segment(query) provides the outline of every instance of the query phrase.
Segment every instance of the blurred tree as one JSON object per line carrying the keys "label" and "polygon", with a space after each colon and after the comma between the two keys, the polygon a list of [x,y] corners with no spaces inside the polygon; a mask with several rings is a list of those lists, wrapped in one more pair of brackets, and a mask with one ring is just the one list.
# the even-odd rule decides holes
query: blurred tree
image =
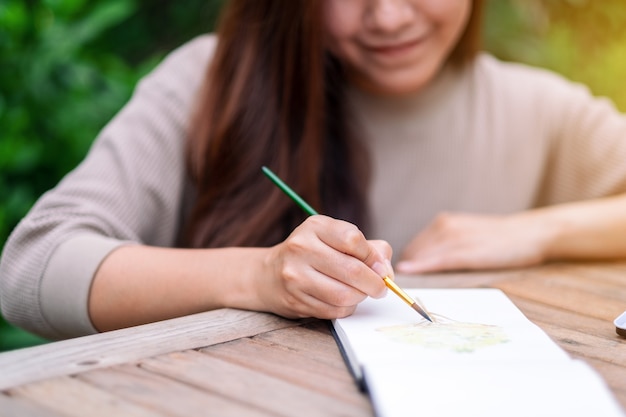
{"label": "blurred tree", "polygon": [[626,111],[626,84],[621,81],[626,71],[626,33],[623,29],[626,25],[626,3],[622,0],[606,0],[599,2],[588,0],[490,0],[488,4],[485,31],[486,48],[501,59],[518,61],[554,70],[572,80],[588,85],[594,94],[611,98],[621,111]]}

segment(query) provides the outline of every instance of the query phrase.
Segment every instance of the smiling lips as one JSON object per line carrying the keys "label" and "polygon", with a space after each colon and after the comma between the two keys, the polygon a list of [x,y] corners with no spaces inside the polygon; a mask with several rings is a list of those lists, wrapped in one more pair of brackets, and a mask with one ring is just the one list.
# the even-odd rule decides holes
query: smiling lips
{"label": "smiling lips", "polygon": [[415,39],[408,41],[398,43],[379,45],[365,45],[365,49],[378,56],[381,58],[386,59],[402,58],[407,54],[411,52],[417,47],[425,42],[427,36],[422,36]]}
{"label": "smiling lips", "polygon": [[417,40],[413,40],[405,42],[393,44],[377,46],[368,46],[367,48],[375,52],[382,53],[387,53],[400,52],[409,49],[414,46],[418,44],[422,40],[418,39]]}

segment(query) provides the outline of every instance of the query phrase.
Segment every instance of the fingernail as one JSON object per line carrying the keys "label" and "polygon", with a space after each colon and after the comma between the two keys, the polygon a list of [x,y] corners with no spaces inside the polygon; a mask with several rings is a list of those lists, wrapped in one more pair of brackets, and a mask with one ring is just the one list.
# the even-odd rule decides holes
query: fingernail
{"label": "fingernail", "polygon": [[382,277],[391,276],[393,276],[393,271],[390,264],[391,263],[387,264],[387,262],[383,263],[377,261],[372,265],[372,269],[379,275]]}

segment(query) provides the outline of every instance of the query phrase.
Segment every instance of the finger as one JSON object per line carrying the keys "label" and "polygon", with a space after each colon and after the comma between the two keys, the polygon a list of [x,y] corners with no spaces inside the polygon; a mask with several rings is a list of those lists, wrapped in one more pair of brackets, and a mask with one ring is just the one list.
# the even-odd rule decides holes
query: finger
{"label": "finger", "polygon": [[395,265],[395,269],[398,273],[405,274],[415,274],[433,272],[443,271],[444,267],[443,263],[439,259],[431,258],[426,259],[410,260],[404,260],[399,262]]}
{"label": "finger", "polygon": [[356,307],[357,304],[367,298],[367,294],[352,286],[332,278],[324,274],[318,272],[317,278],[313,281],[311,286],[304,290],[307,294],[327,305],[333,307]]}
{"label": "finger", "polygon": [[316,228],[319,238],[327,245],[339,251],[357,258],[363,260],[367,258],[371,251],[370,245],[361,231],[355,225],[345,221],[335,219],[325,216],[314,216],[312,222],[317,221]]}
{"label": "finger", "polygon": [[337,306],[326,303],[308,294],[302,293],[298,298],[298,304],[285,304],[286,307],[273,312],[284,317],[293,319],[306,318],[311,317],[321,319],[330,320],[350,316],[355,310],[357,305],[345,306]]}
{"label": "finger", "polygon": [[468,248],[459,248],[446,250],[432,251],[428,254],[423,254],[417,257],[399,262],[395,267],[398,272],[410,274],[467,270],[486,269],[492,269],[500,267],[500,263],[485,258],[475,251]]}
{"label": "finger", "polygon": [[386,270],[380,276],[385,276],[393,272],[385,265],[390,265],[386,261],[390,259],[392,251],[391,246],[387,243],[381,240],[373,241],[368,241],[363,234],[355,225],[341,220],[331,219],[328,227],[319,229],[319,237],[324,243],[338,251],[353,257],[359,260],[371,268],[374,264],[378,263],[385,266]]}
{"label": "finger", "polygon": [[[319,272],[351,286],[368,295],[378,298],[384,296],[386,289],[381,277],[389,274],[390,264],[385,257],[378,252],[375,246],[366,240],[362,232],[354,224],[324,216],[315,216],[309,223],[314,228],[320,243],[327,248],[314,247],[314,251],[320,256],[312,258],[311,263]],[[373,264],[377,264],[380,273],[375,272],[372,268]]]}
{"label": "finger", "polygon": [[381,240],[369,240],[370,245],[371,245],[386,259],[391,259],[392,257],[393,251],[391,246],[387,241]]}
{"label": "finger", "polygon": [[382,297],[385,293],[385,285],[380,275],[357,258],[338,251],[333,251],[328,257],[318,260],[314,260],[310,263],[318,272],[337,281],[339,283],[359,291],[361,293],[377,298]]}
{"label": "finger", "polygon": [[316,271],[310,271],[306,273],[306,279],[301,280],[297,283],[293,282],[287,282],[286,286],[286,290],[285,304],[293,317],[313,317],[325,319],[332,319],[349,315],[353,312],[357,304],[365,299],[367,295],[348,285],[342,283],[323,274]]}
{"label": "finger", "polygon": [[409,254],[405,253],[396,267],[397,272],[411,274],[433,272],[438,272],[467,269],[476,261],[473,257],[474,251],[468,246],[462,242],[456,241],[446,241],[444,242],[432,242],[415,249]]}
{"label": "finger", "polygon": [[394,266],[397,272],[405,274],[412,274],[441,271],[446,270],[446,264],[449,270],[450,255],[454,249],[449,242],[441,239],[439,235],[426,231],[418,234],[403,251],[399,262]]}

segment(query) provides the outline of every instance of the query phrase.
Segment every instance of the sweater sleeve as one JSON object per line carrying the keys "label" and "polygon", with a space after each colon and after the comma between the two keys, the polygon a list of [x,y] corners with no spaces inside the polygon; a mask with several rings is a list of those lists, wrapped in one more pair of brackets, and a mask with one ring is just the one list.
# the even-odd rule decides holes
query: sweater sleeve
{"label": "sweater sleeve", "polygon": [[[626,192],[626,116],[618,111],[609,99],[594,96],[587,86],[569,80],[554,72],[521,64],[500,62],[489,57],[483,59],[481,68],[495,85],[493,94],[501,109],[495,121],[501,125],[508,126],[507,136],[519,142],[516,152],[523,164],[537,168],[537,187],[531,206],[544,206],[610,196]],[[525,159],[520,155],[534,155],[535,160]],[[532,175],[535,171],[528,169],[522,172]],[[538,148],[537,152],[531,152],[530,148]]]}
{"label": "sweater sleeve", "polygon": [[142,244],[167,247],[175,244],[180,225],[186,184],[184,149],[189,118],[215,45],[215,37],[208,35],[197,38],[173,52],[151,73],[139,83],[131,99],[96,138],[86,158],[53,189],[43,195],[12,233],[5,245],[0,264],[0,304],[4,317],[9,321],[32,332],[54,339],[78,336],[96,332],[88,316],[88,297],[92,280],[102,260],[113,250],[124,244]]}
{"label": "sweater sleeve", "polygon": [[547,79],[543,91],[550,91],[549,95],[543,93],[542,114],[550,144],[544,178],[538,198],[537,205],[541,206],[602,197],[626,193],[626,116],[618,111],[610,100],[600,97],[594,97],[586,86],[570,82],[556,75],[551,75],[552,80]]}
{"label": "sweater sleeve", "polygon": [[555,101],[551,103],[551,110],[560,108],[560,118],[553,118],[550,127],[552,145],[548,163],[547,175],[543,187],[542,204],[550,204],[616,195],[626,192],[626,120],[626,116],[618,111],[609,99],[594,97],[586,87],[575,85],[559,96],[553,96]]}

